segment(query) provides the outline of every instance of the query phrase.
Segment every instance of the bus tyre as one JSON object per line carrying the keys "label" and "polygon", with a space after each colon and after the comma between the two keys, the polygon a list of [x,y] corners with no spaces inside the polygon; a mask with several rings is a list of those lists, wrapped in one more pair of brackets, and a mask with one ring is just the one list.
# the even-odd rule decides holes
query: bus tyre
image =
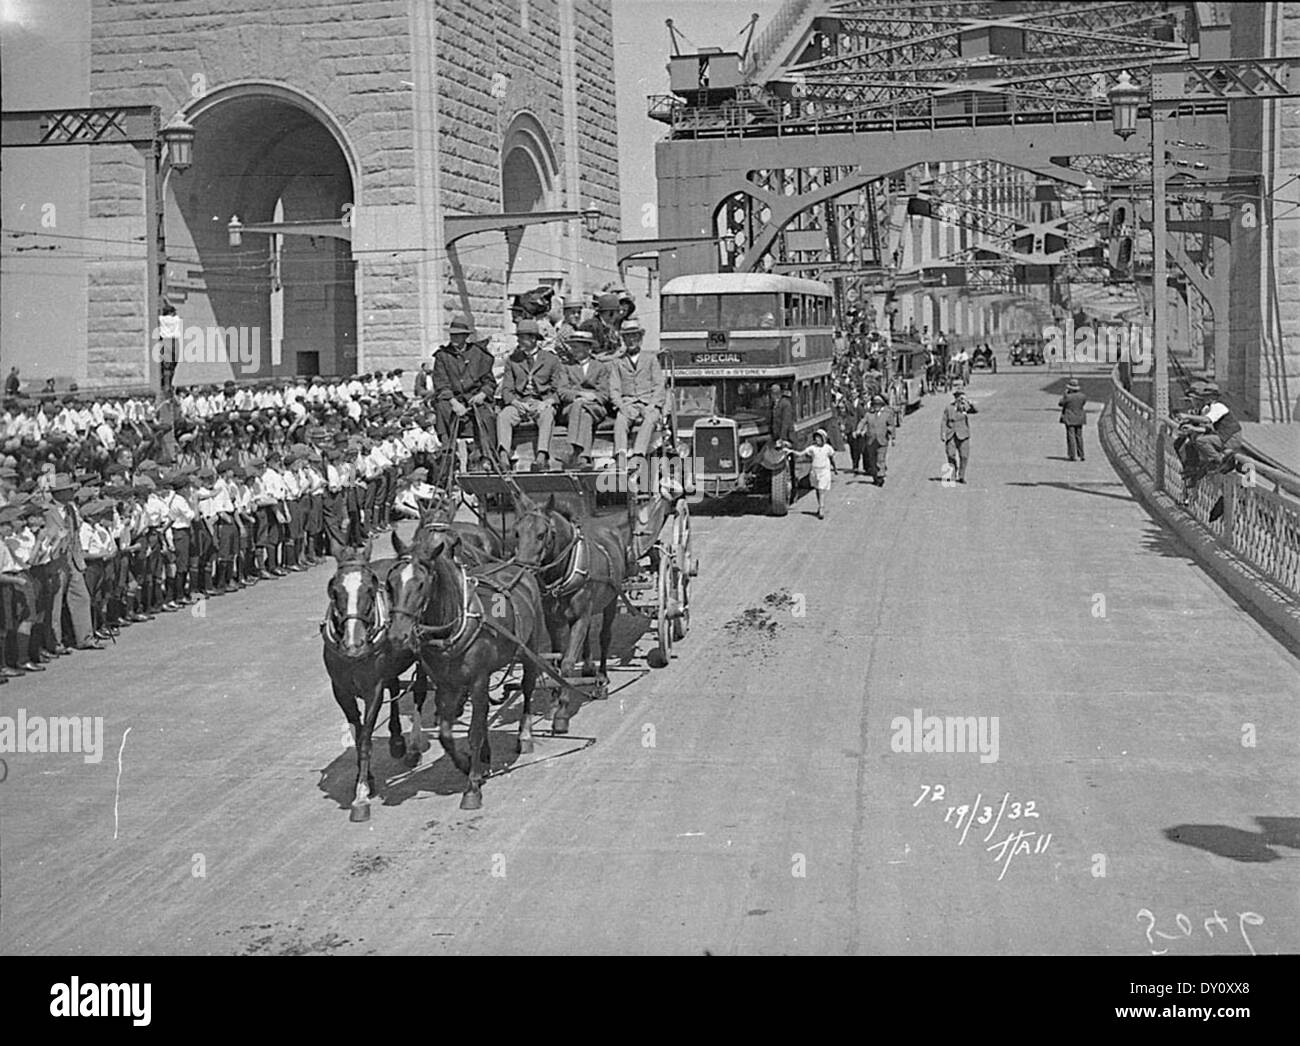
{"label": "bus tyre", "polygon": [[782,467],[771,472],[771,487],[770,510],[771,515],[781,517],[787,516],[790,498],[790,470],[787,464]]}

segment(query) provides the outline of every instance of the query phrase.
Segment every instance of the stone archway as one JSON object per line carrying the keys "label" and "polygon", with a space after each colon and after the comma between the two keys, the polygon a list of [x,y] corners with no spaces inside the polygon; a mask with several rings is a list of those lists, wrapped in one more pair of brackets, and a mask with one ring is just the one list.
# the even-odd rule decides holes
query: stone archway
{"label": "stone archway", "polygon": [[[356,371],[358,329],[354,266],[349,242],[331,237],[273,236],[244,232],[241,246],[229,246],[227,224],[237,214],[242,223],[338,219],[346,204],[356,204],[357,160],[335,119],[316,102],[283,84],[249,82],[225,86],[190,105],[185,114],[197,130],[193,166],[182,179],[167,179],[168,291],[187,333],[175,379],[180,385],[236,378],[349,373]],[[197,353],[191,344],[197,330],[204,331],[204,349]],[[222,359],[216,341],[239,346]]]}
{"label": "stone archway", "polygon": [[[548,133],[538,119],[530,112],[519,112],[512,120],[502,137],[501,162],[502,211],[512,213],[558,209],[556,203],[556,183],[559,173],[557,158]],[[561,240],[560,226],[552,224],[525,227],[507,232],[507,290],[512,293],[531,288],[543,283],[560,284],[566,272]]]}

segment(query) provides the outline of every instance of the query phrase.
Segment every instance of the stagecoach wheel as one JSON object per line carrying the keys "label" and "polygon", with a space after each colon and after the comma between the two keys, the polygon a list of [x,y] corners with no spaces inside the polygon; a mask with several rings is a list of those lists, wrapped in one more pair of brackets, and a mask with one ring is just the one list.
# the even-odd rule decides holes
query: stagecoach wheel
{"label": "stagecoach wheel", "polygon": [[658,655],[651,660],[652,667],[666,667],[671,659],[672,638],[672,623],[666,611],[673,595],[672,578],[672,560],[670,556],[660,555],[658,565],[658,573],[656,618],[658,647],[654,653]]}
{"label": "stagecoach wheel", "polygon": [[770,510],[771,516],[784,517],[788,513],[790,498],[790,471],[788,463],[771,473],[771,489]]}
{"label": "stagecoach wheel", "polygon": [[690,622],[689,603],[689,578],[687,572],[680,570],[675,570],[676,586],[676,595],[679,612],[672,622],[672,638],[676,643],[684,640],[688,634]]}

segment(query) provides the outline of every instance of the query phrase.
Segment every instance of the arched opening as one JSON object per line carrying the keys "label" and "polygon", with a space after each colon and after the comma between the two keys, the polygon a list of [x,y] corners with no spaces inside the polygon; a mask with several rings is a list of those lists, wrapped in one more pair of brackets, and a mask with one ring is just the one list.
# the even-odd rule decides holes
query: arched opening
{"label": "arched opening", "polygon": [[354,373],[357,365],[357,316],[354,267],[349,241],[328,236],[274,235],[244,232],[240,246],[229,245],[228,222],[236,214],[244,225],[275,221],[339,221],[345,204],[355,203],[354,169],[337,133],[309,101],[274,85],[246,85],[214,93],[195,105],[188,117],[197,129],[193,167],[182,177],[169,177],[167,187],[168,295],[181,317],[184,334],[175,381],[181,385],[252,377]]}
{"label": "arched opening", "polygon": [[[503,137],[501,176],[503,212],[520,213],[557,209],[554,188],[558,172],[558,164],[547,133],[535,116],[525,112],[516,115]],[[512,230],[507,234],[507,291],[513,294],[543,284],[560,285],[566,275],[560,225],[538,225]]]}

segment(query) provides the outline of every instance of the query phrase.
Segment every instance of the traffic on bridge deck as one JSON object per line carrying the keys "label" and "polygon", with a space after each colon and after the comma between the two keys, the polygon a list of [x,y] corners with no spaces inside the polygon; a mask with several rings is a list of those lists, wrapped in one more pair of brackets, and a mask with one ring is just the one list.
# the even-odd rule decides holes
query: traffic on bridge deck
{"label": "traffic on bridge deck", "polygon": [[[1300,149],[1300,8],[1293,4],[603,0],[438,1],[214,0],[204,4],[4,4],[0,524],[0,953],[7,956],[480,955],[1262,956],[1300,951],[1294,866],[1300,852],[1300,224],[1294,211]],[[1152,1002],[1125,965],[1124,984],[1079,988],[1072,1017],[1112,1021]],[[1266,1011],[1263,980],[1245,1001],[1215,982],[1179,1000],[1222,1019]],[[241,968],[217,972],[250,999],[267,990]],[[88,1013],[44,983],[41,1010]],[[172,971],[147,967],[158,1000]]]}

